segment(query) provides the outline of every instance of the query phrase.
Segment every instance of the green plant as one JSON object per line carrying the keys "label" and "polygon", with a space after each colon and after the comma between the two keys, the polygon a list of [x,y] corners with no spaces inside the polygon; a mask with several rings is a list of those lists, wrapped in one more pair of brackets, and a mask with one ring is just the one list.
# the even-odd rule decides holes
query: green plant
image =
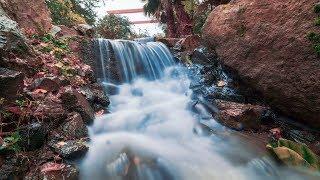
{"label": "green plant", "polygon": [[237,32],[239,36],[243,37],[245,34],[247,30],[246,26],[243,24],[241,24],[240,27],[239,27]]}
{"label": "green plant", "polygon": [[130,28],[131,25],[128,19],[123,17],[118,16],[111,14],[112,15],[107,15],[102,19],[99,20],[97,26],[97,30],[98,34],[104,38],[111,39],[129,39],[133,34],[131,27]]}
{"label": "green plant", "polygon": [[18,132],[13,133],[11,136],[9,136],[3,139],[3,143],[0,147],[0,152],[8,151],[12,151],[17,152],[21,151],[21,149],[18,143],[21,139],[21,138]]}
{"label": "green plant", "polygon": [[3,118],[7,118],[13,115],[12,114],[12,113],[9,112],[4,110],[0,110],[0,114]]}
{"label": "green plant", "polygon": [[49,46],[45,46],[41,48],[40,51],[46,53],[48,53],[52,51],[53,49],[53,48]]}
{"label": "green plant", "polygon": [[46,0],[46,3],[51,13],[52,19],[54,24],[59,25],[65,25],[70,27],[74,25],[86,23],[92,25],[95,23],[96,19],[96,15],[94,9],[94,8],[98,6],[98,3],[102,1],[103,0]]}
{"label": "green plant", "polygon": [[29,49],[27,45],[24,43],[19,43],[16,48],[17,49],[15,49],[17,53],[22,54],[26,53],[27,51],[28,53],[28,49]]}
{"label": "green plant", "polygon": [[1,97],[0,100],[0,105],[3,105],[5,102],[6,101],[5,98]]}
{"label": "green plant", "polygon": [[76,75],[77,73],[77,71],[75,69],[68,65],[61,62],[60,62],[55,65],[55,66],[59,68],[62,75],[66,77],[72,77]]}
{"label": "green plant", "polygon": [[299,143],[284,139],[279,139],[277,143],[267,145],[267,148],[272,155],[283,163],[290,166],[298,166],[306,168],[313,170],[317,170],[320,171],[320,160],[318,156],[308,148],[305,144]]}
{"label": "green plant", "polygon": [[20,107],[25,107],[27,105],[27,101],[25,100],[17,100],[15,101],[16,105],[18,105]]}
{"label": "green plant", "polygon": [[307,36],[308,39],[313,42],[318,42],[320,40],[320,36],[317,34],[313,32],[310,32]]}
{"label": "green plant", "polygon": [[313,46],[313,47],[319,57],[320,55],[320,43],[318,43]]}
{"label": "green plant", "polygon": [[320,26],[320,17],[317,17],[315,20],[315,24],[316,26]]}
{"label": "green plant", "polygon": [[316,4],[314,7],[314,12],[316,13],[320,13],[320,4]]}

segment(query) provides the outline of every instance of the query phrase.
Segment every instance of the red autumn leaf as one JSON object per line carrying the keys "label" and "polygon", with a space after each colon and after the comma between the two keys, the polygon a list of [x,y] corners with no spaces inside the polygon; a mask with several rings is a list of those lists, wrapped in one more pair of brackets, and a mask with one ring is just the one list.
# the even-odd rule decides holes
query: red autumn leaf
{"label": "red autumn leaf", "polygon": [[54,171],[59,171],[65,168],[65,165],[64,164],[60,164],[51,162],[49,162],[47,163],[43,165],[42,164],[41,171],[43,173]]}
{"label": "red autumn leaf", "polygon": [[37,89],[33,91],[35,92],[33,93],[41,94],[39,93],[44,94],[48,92],[48,91],[44,89]]}
{"label": "red autumn leaf", "polygon": [[96,111],[95,116],[102,116],[104,114],[104,110],[101,110],[97,112]]}
{"label": "red autumn leaf", "polygon": [[7,107],[6,109],[7,111],[12,113],[15,114],[19,115],[22,114],[22,111],[20,107],[15,106],[13,107]]}
{"label": "red autumn leaf", "polygon": [[4,142],[5,141],[1,138],[3,137],[0,137],[0,146],[2,146]]}

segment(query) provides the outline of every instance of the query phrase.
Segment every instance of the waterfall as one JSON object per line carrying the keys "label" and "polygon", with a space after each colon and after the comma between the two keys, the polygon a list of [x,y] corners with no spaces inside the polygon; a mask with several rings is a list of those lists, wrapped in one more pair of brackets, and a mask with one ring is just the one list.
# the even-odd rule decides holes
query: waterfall
{"label": "waterfall", "polygon": [[101,72],[98,74],[98,78],[103,81],[114,83],[125,82],[131,82],[138,77],[142,77],[151,80],[157,79],[163,76],[164,69],[174,64],[173,58],[169,51],[164,44],[150,41],[152,39],[140,39],[136,41],[120,40],[116,40],[98,39],[95,44],[98,51],[97,55],[97,59],[100,59],[100,63],[97,63]]}
{"label": "waterfall", "polygon": [[[250,144],[230,132],[219,124],[206,112],[205,108],[197,105],[198,112],[191,111],[190,103],[193,98],[193,92],[189,89],[190,83],[190,75],[187,68],[175,63],[171,54],[164,44],[156,42],[144,42],[117,40],[110,40],[98,39],[96,45],[98,70],[97,74],[101,82],[112,83],[118,88],[118,92],[110,97],[111,102],[110,113],[96,118],[90,130],[90,149],[81,166],[81,178],[85,180],[89,179],[98,180],[108,179],[113,180],[121,179],[126,180],[217,180],[223,179],[228,180],[235,179],[239,180],[258,179],[282,179],[282,177],[288,177],[299,180],[299,176],[275,166],[272,162],[266,158],[261,159],[259,153],[254,150]],[[216,130],[217,134],[208,133],[201,123],[203,121],[212,128]]]}

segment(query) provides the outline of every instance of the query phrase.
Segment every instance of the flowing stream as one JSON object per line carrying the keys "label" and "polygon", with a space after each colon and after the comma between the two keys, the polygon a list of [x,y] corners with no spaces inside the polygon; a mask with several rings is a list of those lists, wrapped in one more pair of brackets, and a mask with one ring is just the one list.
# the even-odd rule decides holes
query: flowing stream
{"label": "flowing stream", "polygon": [[[227,129],[218,124],[210,115],[204,106],[199,106],[195,112],[190,105],[192,101],[193,92],[189,89],[190,83],[190,75],[187,68],[176,63],[170,52],[163,44],[155,42],[141,42],[118,40],[113,41],[100,39],[96,43],[99,60],[97,66],[99,79],[111,93],[110,100],[111,100],[110,113],[97,118],[90,129],[90,149],[82,164],[81,177],[85,180],[89,179],[98,180],[102,179],[151,180],[199,180],[264,179],[301,179],[290,171],[285,170],[275,166],[273,162],[263,156],[251,145]],[[206,128],[202,124],[207,124],[211,129]]]}

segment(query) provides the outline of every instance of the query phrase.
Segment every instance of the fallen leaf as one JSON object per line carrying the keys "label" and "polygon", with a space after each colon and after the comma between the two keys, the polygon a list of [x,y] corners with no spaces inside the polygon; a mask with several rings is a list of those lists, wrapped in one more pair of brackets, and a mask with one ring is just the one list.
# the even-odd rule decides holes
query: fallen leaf
{"label": "fallen leaf", "polygon": [[218,87],[222,87],[226,85],[226,82],[224,81],[218,81],[217,85]]}
{"label": "fallen leaf", "polygon": [[16,106],[12,107],[7,107],[6,109],[7,111],[12,113],[15,114],[19,115],[22,114],[22,111],[20,107]]}
{"label": "fallen leaf", "polygon": [[34,90],[34,93],[40,93],[44,94],[48,92],[47,90],[43,89],[38,89]]}
{"label": "fallen leaf", "polygon": [[104,110],[101,110],[97,112],[96,111],[95,116],[102,116],[104,114]]}
{"label": "fallen leaf", "polygon": [[63,141],[59,142],[57,144],[58,147],[64,146],[66,143]]}
{"label": "fallen leaf", "polygon": [[64,164],[60,164],[51,162],[47,163],[43,165],[42,164],[41,171],[43,173],[54,171],[59,171],[63,169],[64,167],[65,169],[65,165]]}

